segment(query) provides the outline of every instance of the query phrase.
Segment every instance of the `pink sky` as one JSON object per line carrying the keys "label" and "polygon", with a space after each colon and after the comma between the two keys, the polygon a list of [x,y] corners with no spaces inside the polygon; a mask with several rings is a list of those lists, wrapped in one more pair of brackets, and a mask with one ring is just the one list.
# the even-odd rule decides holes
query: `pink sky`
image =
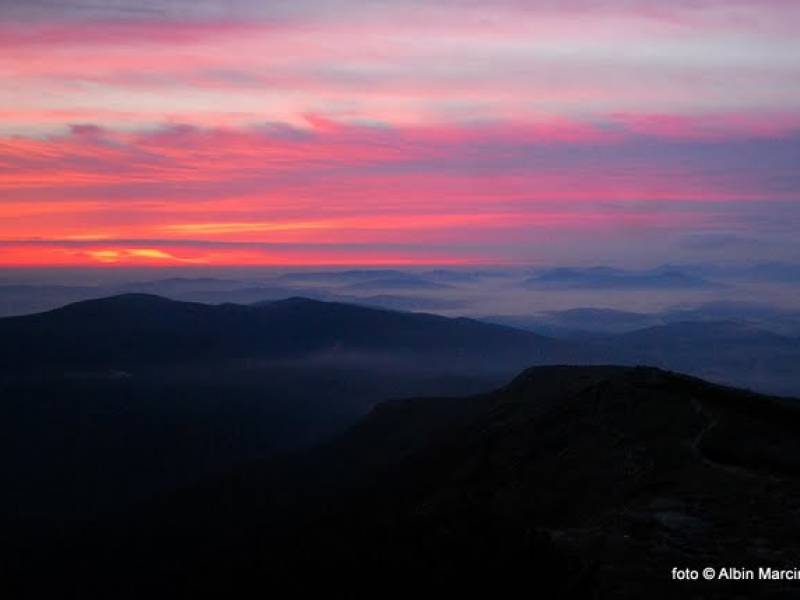
{"label": "pink sky", "polygon": [[54,2],[0,4],[0,199],[0,265],[406,264],[523,263],[549,258],[658,262],[673,258],[710,259],[721,247],[696,241],[728,239],[726,252],[755,253],[762,258],[796,259],[800,170],[800,72],[799,3],[774,0],[708,0],[695,2],[502,0],[497,3],[323,0],[285,3],[144,0],[64,7]]}

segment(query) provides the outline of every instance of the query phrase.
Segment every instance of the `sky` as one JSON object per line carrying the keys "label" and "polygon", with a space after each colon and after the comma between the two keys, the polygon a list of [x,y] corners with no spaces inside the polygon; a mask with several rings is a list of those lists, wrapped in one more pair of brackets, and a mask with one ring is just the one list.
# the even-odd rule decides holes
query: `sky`
{"label": "sky", "polygon": [[0,0],[0,266],[70,266],[608,264],[638,268],[667,262],[800,260],[800,3],[793,0],[493,0],[301,0],[268,2],[195,0]]}

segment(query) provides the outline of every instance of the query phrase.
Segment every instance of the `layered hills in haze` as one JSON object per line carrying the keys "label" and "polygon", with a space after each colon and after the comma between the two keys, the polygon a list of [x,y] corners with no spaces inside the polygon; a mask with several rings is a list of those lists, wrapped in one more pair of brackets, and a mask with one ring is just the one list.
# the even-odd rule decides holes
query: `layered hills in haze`
{"label": "layered hills in haze", "polygon": [[298,298],[249,306],[228,304],[216,306],[173,301],[151,295],[131,294],[104,299],[85,301],[41,314],[0,319],[0,384],[4,393],[0,409],[0,451],[15,458],[0,464],[0,484],[9,491],[0,499],[0,510],[38,514],[60,513],[83,514],[109,510],[281,450],[306,446],[352,423],[380,399],[421,394],[464,394],[489,389],[527,364],[574,360],[576,350],[571,345],[527,332],[470,320],[391,311]]}
{"label": "layered hills in haze", "polygon": [[[649,364],[748,387],[790,395],[800,388],[795,365],[800,363],[800,345],[796,340],[736,322],[676,322],[619,334],[562,341],[523,330],[471,320],[296,298],[247,305],[180,302],[145,294],[128,294],[109,298],[84,301],[45,313],[0,319],[0,383],[5,401],[0,405],[3,434],[0,449],[15,460],[0,465],[0,479],[9,490],[0,503],[0,509],[13,512],[83,514],[118,507],[280,451],[309,446],[348,426],[381,400],[414,395],[457,395],[488,390],[532,364]],[[59,494],[42,493],[57,487]]]}
{"label": "layered hills in haze", "polygon": [[298,298],[246,306],[233,304],[213,305],[174,301],[152,295],[129,294],[109,298],[80,302],[45,313],[28,316],[0,319],[0,370],[58,367],[107,368],[192,361],[255,358],[285,360],[325,353],[365,353],[364,360],[384,354],[396,358],[404,358],[430,366],[432,361],[452,366],[456,363],[486,370],[506,371],[542,359],[551,361],[570,351],[569,345],[527,332],[467,319],[450,319],[434,315],[406,313]]}

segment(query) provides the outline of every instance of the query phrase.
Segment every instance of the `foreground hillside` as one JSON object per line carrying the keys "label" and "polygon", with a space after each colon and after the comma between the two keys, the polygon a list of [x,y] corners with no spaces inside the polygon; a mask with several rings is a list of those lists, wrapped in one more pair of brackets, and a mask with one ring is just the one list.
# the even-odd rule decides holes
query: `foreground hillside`
{"label": "foreground hillside", "polygon": [[323,590],[337,597],[401,597],[420,592],[448,597],[464,593],[505,594],[514,589],[526,596],[597,598],[784,598],[798,590],[792,582],[672,582],[671,568],[746,567],[795,568],[800,545],[800,409],[791,402],[735,390],[652,368],[602,367],[539,367],[530,369],[496,392],[463,398],[430,398],[383,403],[351,431],[318,449],[244,469],[236,475],[170,495],[133,513],[48,543],[48,555],[36,565],[51,565],[62,596],[149,597],[164,591],[212,597],[241,597],[290,589],[293,597]]}

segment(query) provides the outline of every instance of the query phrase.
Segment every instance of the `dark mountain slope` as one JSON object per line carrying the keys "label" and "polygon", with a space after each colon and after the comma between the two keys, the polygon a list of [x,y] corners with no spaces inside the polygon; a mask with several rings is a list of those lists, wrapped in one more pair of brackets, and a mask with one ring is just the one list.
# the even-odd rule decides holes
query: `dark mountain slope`
{"label": "dark mountain slope", "polygon": [[649,368],[599,367],[542,367],[531,369],[497,392],[460,399],[434,398],[384,403],[347,434],[319,449],[240,472],[237,476],[183,491],[84,537],[87,548],[62,547],[58,556],[82,557],[82,568],[59,562],[58,585],[83,594],[99,590],[117,597],[135,597],[166,589],[210,597],[290,589],[292,597],[320,591],[352,598],[402,597],[411,592],[444,595],[491,593],[564,598],[780,598],[797,591],[790,582],[672,582],[671,568],[750,567],[795,568],[800,541],[800,409],[791,402],[760,396]]}
{"label": "dark mountain slope", "polygon": [[449,319],[432,315],[397,312],[359,306],[315,301],[300,298],[248,306],[228,304],[216,306],[169,300],[151,295],[131,294],[96,300],[84,301],[42,314],[0,319],[0,371],[54,366],[76,368],[122,368],[138,365],[248,358],[282,359],[304,357],[312,353],[332,353],[363,352],[422,362],[429,360],[442,364],[464,363],[490,370],[501,367],[504,361],[511,361],[502,371],[530,362],[563,360],[567,345],[531,333],[465,319]]}
{"label": "dark mountain slope", "polygon": [[526,362],[555,360],[564,348],[558,342],[516,330],[472,321],[297,299],[254,306],[189,304],[146,295],[126,295],[75,304],[42,314],[0,320],[0,455],[11,458],[0,461],[0,512],[40,514],[87,514],[118,508],[164,490],[221,473],[243,462],[310,445],[352,424],[378,401],[407,395],[472,393],[496,386]]}

